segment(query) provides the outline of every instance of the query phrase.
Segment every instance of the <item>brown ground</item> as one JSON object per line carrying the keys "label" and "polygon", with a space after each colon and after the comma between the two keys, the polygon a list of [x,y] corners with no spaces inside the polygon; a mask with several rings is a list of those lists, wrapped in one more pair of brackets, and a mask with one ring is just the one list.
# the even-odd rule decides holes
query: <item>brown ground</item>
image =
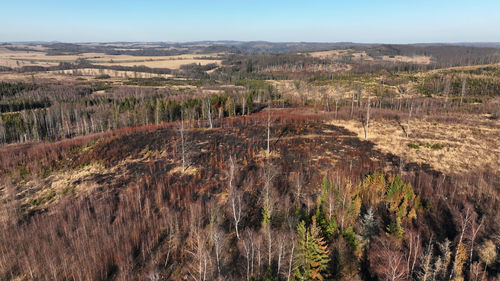
{"label": "brown ground", "polygon": [[[453,174],[483,169],[491,169],[499,171],[500,167],[500,123],[496,121],[485,120],[479,116],[467,116],[467,122],[453,124],[428,120],[411,120],[410,125],[409,138],[406,137],[401,127],[396,121],[390,120],[370,121],[367,139],[375,143],[377,148],[386,153],[390,153],[401,156],[405,162],[429,163],[433,168],[447,174]],[[342,126],[356,134],[364,140],[364,131],[360,121],[335,120],[330,123]],[[409,144],[419,145],[419,149],[409,147]],[[403,125],[407,130],[407,124],[404,120]],[[443,147],[438,149],[437,144]],[[432,144],[437,146],[431,148]]]}

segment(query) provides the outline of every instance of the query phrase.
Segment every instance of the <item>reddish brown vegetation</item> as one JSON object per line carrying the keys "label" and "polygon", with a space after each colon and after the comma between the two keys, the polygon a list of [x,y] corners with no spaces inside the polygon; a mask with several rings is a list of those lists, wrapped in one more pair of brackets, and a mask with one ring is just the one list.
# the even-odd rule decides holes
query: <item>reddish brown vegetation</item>
{"label": "reddish brown vegetation", "polygon": [[[234,183],[243,193],[243,201],[249,206],[262,206],[260,190],[265,183],[266,166],[272,165],[277,172],[272,181],[275,191],[275,212],[272,222],[272,230],[294,235],[286,226],[295,211],[304,213],[299,218],[307,218],[314,212],[323,176],[334,179],[340,186],[346,181],[356,184],[373,171],[398,174],[403,170],[403,177],[422,199],[422,208],[415,219],[402,222],[405,229],[414,229],[420,238],[398,241],[386,236],[384,228],[391,223],[391,216],[381,202],[375,206],[363,205],[363,211],[374,206],[378,215],[377,237],[367,258],[371,263],[360,262],[358,267],[354,251],[347,260],[342,247],[335,248],[339,257],[332,267],[361,268],[359,273],[368,276],[373,272],[382,279],[407,280],[411,274],[408,268],[409,261],[419,268],[421,261],[410,255],[416,243],[423,249],[432,241],[458,238],[459,224],[452,218],[459,218],[469,203],[478,217],[485,217],[484,228],[475,238],[477,244],[498,231],[498,197],[489,197],[483,192],[465,188],[464,179],[445,176],[429,168],[406,162],[402,168],[398,157],[373,150],[373,144],[359,139],[343,128],[325,124],[322,120],[331,116],[311,113],[304,109],[273,110],[271,151],[278,153],[280,157],[265,158],[267,113],[224,119],[216,129],[191,129],[186,132],[188,140],[193,143],[191,157],[196,173],[171,172],[181,164],[177,153],[179,137],[175,124],[129,128],[48,144],[36,144],[2,148],[1,161],[2,174],[16,171],[23,164],[29,177],[40,173],[42,165],[50,169],[71,169],[93,162],[103,163],[108,170],[93,177],[100,187],[96,192],[86,195],[68,195],[60,202],[36,214],[21,214],[18,218],[2,225],[0,232],[0,279],[10,279],[20,276],[26,279],[49,280],[142,280],[156,276],[170,280],[181,280],[195,274],[199,264],[206,263],[208,279],[215,279],[220,273],[230,279],[244,279],[247,266],[244,251],[238,251],[237,245],[248,245],[247,234],[255,232],[250,245],[260,245],[262,217],[262,208],[247,208],[241,219],[242,229],[247,228],[242,242],[237,242],[229,217],[215,213],[215,209],[224,210],[224,194],[227,190],[228,157],[232,156],[239,167]],[[204,257],[213,256],[215,248],[202,247],[200,238],[211,238],[212,217],[218,217],[217,226],[228,242],[219,270]],[[485,180],[494,175],[485,174],[476,176],[467,174],[466,183],[473,185],[478,178]],[[304,197],[298,199],[294,196],[297,182],[302,182]],[[275,263],[278,255],[274,244],[272,256]],[[485,186],[490,189],[495,181],[486,180]],[[335,245],[343,245],[348,238],[341,238]],[[279,253],[291,251],[287,245]],[[256,272],[265,272],[263,264]],[[263,253],[266,244],[262,242]]]}

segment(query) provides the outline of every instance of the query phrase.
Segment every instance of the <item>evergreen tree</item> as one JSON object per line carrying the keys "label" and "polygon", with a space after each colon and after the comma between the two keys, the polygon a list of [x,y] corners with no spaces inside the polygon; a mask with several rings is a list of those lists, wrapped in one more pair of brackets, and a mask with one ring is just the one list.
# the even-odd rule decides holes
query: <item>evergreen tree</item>
{"label": "evergreen tree", "polygon": [[361,235],[365,241],[369,243],[374,235],[376,231],[377,223],[375,219],[374,214],[371,208],[369,208],[367,212],[363,217],[361,221],[362,226],[361,229]]}
{"label": "evergreen tree", "polygon": [[296,269],[295,276],[296,280],[323,280],[326,276],[326,270],[330,259],[328,255],[327,245],[320,233],[320,229],[316,223],[316,217],[312,216],[312,225],[307,230],[304,221],[299,224],[297,230],[299,239],[298,244],[296,258]]}

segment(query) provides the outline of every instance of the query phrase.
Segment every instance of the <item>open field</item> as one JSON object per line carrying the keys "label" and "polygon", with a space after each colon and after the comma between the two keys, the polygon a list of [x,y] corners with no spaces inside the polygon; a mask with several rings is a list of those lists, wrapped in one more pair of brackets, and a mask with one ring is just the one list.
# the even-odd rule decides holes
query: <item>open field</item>
{"label": "open field", "polygon": [[155,68],[163,68],[178,69],[182,65],[190,64],[194,63],[204,65],[212,63],[220,64],[221,60],[217,58],[219,54],[205,54],[201,55],[193,54],[187,54],[172,56],[142,56],[120,55],[112,55],[100,53],[84,53],[76,55],[47,55],[43,48],[34,48],[38,51],[13,51],[0,47],[0,66],[15,68],[26,66],[55,66],[61,63],[73,63],[79,60],[86,60],[92,63],[104,65],[133,66],[145,66]]}
{"label": "open field", "polygon": [[[153,68],[160,68],[179,69],[182,65],[195,64],[205,65],[210,64],[215,64],[220,65],[221,61],[216,59],[212,60],[192,58],[187,58],[179,56],[180,57],[156,58],[155,59],[149,58],[142,58],[144,59],[137,58],[134,60],[129,60],[117,58],[117,60],[112,58],[108,60],[95,60],[94,62],[98,63],[101,65],[106,65],[135,66],[145,66]],[[113,59],[112,63],[108,62]]]}
{"label": "open field", "polygon": [[308,53],[308,55],[318,58],[338,60],[343,60],[366,61],[373,61],[378,59],[382,61],[389,62],[400,62],[420,64],[431,64],[431,56],[413,55],[415,56],[387,55],[383,56],[380,58],[375,58],[367,54],[366,51],[358,51],[349,49],[347,50],[339,50],[321,51]]}
{"label": "open field", "polygon": [[[376,148],[384,152],[400,156],[405,161],[427,164],[446,174],[460,174],[472,171],[488,170],[497,171],[500,166],[500,126],[499,122],[486,119],[479,116],[468,116],[468,120],[459,124],[452,122],[436,120],[432,117],[427,120],[410,119],[410,129],[406,120],[401,124],[394,120],[388,120],[384,119],[371,121],[367,135],[367,140],[374,142]],[[331,123],[343,127],[355,133],[359,138],[364,139],[364,130],[361,122],[350,120],[336,120]],[[409,132],[409,137],[406,136],[402,126]],[[448,118],[458,118],[450,116]]]}

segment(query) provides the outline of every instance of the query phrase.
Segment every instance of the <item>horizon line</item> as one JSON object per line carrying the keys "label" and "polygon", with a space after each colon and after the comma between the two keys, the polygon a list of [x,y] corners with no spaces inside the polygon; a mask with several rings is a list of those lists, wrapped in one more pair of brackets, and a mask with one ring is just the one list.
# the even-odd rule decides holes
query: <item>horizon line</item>
{"label": "horizon line", "polygon": [[221,40],[205,40],[183,41],[126,41],[128,40],[120,41],[66,41],[54,40],[12,41],[0,41],[0,44],[42,44],[46,43],[50,44],[52,43],[75,44],[102,43],[157,43],[180,44],[199,43],[208,42],[215,43],[219,42],[250,43],[269,43],[278,44],[282,43],[309,44],[349,44],[372,45],[410,45],[433,44],[444,44],[448,45],[459,44],[500,44],[500,41],[459,41],[449,42],[443,41],[425,42],[403,43],[375,42],[365,42],[343,41],[279,41],[257,40],[238,40],[225,39]]}

